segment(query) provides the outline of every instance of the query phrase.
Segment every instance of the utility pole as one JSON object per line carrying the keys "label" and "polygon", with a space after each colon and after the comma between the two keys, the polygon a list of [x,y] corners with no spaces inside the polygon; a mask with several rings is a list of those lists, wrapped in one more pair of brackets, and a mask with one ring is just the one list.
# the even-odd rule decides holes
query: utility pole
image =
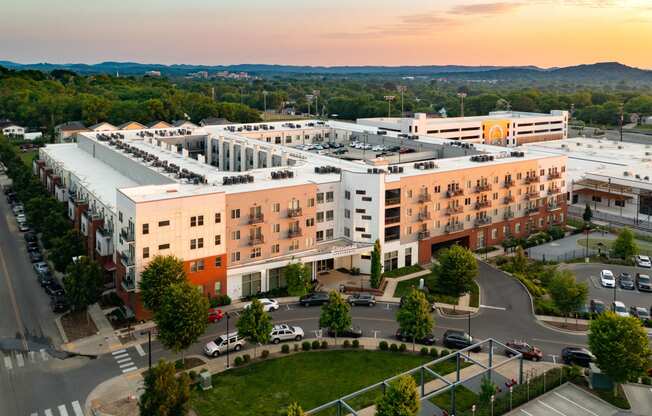
{"label": "utility pole", "polygon": [[391,116],[391,103],[395,98],[395,96],[391,95],[387,95],[383,97],[388,103],[388,118],[392,117]]}
{"label": "utility pole", "polygon": [[308,103],[308,116],[312,115],[311,114],[310,107],[311,107],[311,103],[314,98],[314,95],[310,94],[307,94],[305,97]]}
{"label": "utility pole", "polygon": [[404,93],[407,89],[407,87],[403,85],[401,85],[397,87],[397,89],[401,94],[401,117],[403,117],[405,116],[404,111]]}
{"label": "utility pole", "polygon": [[620,111],[619,123],[620,141],[621,143],[623,140],[623,134],[624,114],[624,105],[622,102],[619,107]]}
{"label": "utility pole", "polygon": [[467,93],[461,92],[460,92],[456,94],[460,99],[460,116],[463,117],[464,117],[464,99],[467,95]]}
{"label": "utility pole", "polygon": [[268,91],[263,90],[262,95],[263,93],[264,103],[264,108],[263,119],[266,119],[266,113],[267,109],[266,98],[267,100]]}
{"label": "utility pole", "polygon": [[318,101],[320,94],[320,90],[316,89],[317,90],[313,90],[312,95],[314,95],[315,101],[315,113],[318,118],[320,116],[319,105],[319,101]]}

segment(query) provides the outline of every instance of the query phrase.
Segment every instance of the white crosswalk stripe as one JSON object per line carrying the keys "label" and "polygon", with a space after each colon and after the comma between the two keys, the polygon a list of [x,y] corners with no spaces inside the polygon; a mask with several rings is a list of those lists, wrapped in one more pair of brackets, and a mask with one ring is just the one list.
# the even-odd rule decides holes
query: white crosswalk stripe
{"label": "white crosswalk stripe", "polygon": [[[74,401],[69,404],[60,404],[52,408],[44,409],[42,413],[46,416],[85,416],[83,409],[79,402],[80,401]],[[42,414],[39,412],[32,412],[29,416],[39,416]],[[73,409],[70,412],[69,409]]]}
{"label": "white crosswalk stripe", "polygon": [[33,365],[40,365],[38,364],[49,360],[49,355],[42,349],[38,355],[35,351],[20,352],[18,351],[9,353],[6,355],[0,354],[0,370],[4,370],[8,371],[15,370]]}
{"label": "white crosswalk stripe", "polygon": [[140,344],[136,344],[135,347],[136,350],[141,357],[145,356],[146,354],[144,350]]}
{"label": "white crosswalk stripe", "polygon": [[112,355],[116,356],[114,355],[117,355],[122,354],[126,352],[126,350],[125,349],[122,349],[114,351],[113,350]]}
{"label": "white crosswalk stripe", "polygon": [[61,416],[69,416],[65,405],[59,405],[58,408],[60,415]]}
{"label": "white crosswalk stripe", "polygon": [[12,370],[13,368],[13,364],[11,358],[12,357],[6,356],[4,358],[4,364],[6,369],[8,370]]}
{"label": "white crosswalk stripe", "polygon": [[122,373],[126,373],[137,370],[137,367],[135,366],[133,367],[122,369]]}
{"label": "white crosswalk stripe", "polygon": [[84,414],[79,402],[77,401],[71,402],[73,410],[75,414],[75,416],[84,416]]}
{"label": "white crosswalk stripe", "polygon": [[18,367],[23,367],[25,363],[23,357],[21,353],[17,353],[16,356],[16,360]]}
{"label": "white crosswalk stripe", "polygon": [[53,416],[52,410],[50,409],[45,409],[45,416]]}
{"label": "white crosswalk stripe", "polygon": [[[112,352],[113,357],[122,373],[130,372],[138,369],[138,368],[133,361],[128,350],[126,349],[123,349]],[[139,345],[135,348],[137,352],[138,350]],[[143,353],[141,356],[144,355],[144,350]]]}

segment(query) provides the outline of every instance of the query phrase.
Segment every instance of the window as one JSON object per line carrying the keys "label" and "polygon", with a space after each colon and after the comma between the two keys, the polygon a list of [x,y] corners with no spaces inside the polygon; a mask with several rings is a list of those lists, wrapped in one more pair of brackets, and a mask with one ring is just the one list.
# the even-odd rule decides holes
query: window
{"label": "window", "polygon": [[614,200],[614,202],[615,206],[622,207],[626,206],[625,205],[625,201],[623,200]]}
{"label": "window", "polygon": [[190,242],[190,249],[193,250],[197,248],[197,240],[195,239],[191,239]]}
{"label": "window", "polygon": [[436,193],[440,193],[441,191],[441,187],[442,186],[438,185],[434,187],[434,192]]}
{"label": "window", "polygon": [[220,268],[222,265],[222,261],[220,256],[216,256],[218,257],[215,257],[215,266],[216,268]]}
{"label": "window", "polygon": [[158,224],[159,227],[163,227],[168,226],[170,225],[170,221],[169,220],[165,220],[163,221],[159,221]]}
{"label": "window", "polygon": [[316,241],[323,241],[324,239],[324,232],[320,230],[321,231],[317,231],[316,236]]}
{"label": "window", "polygon": [[363,227],[356,227],[355,230],[357,232],[364,232],[367,230]]}
{"label": "window", "polygon": [[257,294],[261,291],[261,275],[260,271],[255,273],[243,274],[242,277],[242,296],[245,297]]}
{"label": "window", "polygon": [[314,207],[315,205],[315,199],[313,198],[309,198],[308,201],[307,206],[310,207]]}
{"label": "window", "polygon": [[196,261],[197,265],[197,271],[203,271],[205,267],[204,266],[204,261],[203,259]]}
{"label": "window", "polygon": [[324,203],[324,193],[317,193],[316,196],[317,204],[321,204]]}
{"label": "window", "polygon": [[350,200],[351,198],[351,192],[347,190],[345,192],[345,199]]}
{"label": "window", "polygon": [[221,235],[215,235],[215,244],[216,246],[221,244]]}
{"label": "window", "polygon": [[327,229],[326,232],[326,239],[333,239],[334,235],[334,233],[333,229]]}
{"label": "window", "polygon": [[123,214],[120,210],[119,212],[119,216],[118,214],[119,220],[119,222],[123,222]]}
{"label": "window", "polygon": [[273,246],[272,244],[271,250],[272,254],[276,254],[280,252],[280,245],[278,244],[274,244]]}
{"label": "window", "polygon": [[240,209],[233,209],[235,210],[231,210],[231,218],[234,219],[240,218]]}
{"label": "window", "polygon": [[369,215],[362,215],[361,218],[363,220],[370,220],[373,218]]}
{"label": "window", "polygon": [[193,262],[190,262],[190,272],[196,272],[197,270],[197,263],[195,261],[191,261]]}
{"label": "window", "polygon": [[348,209],[344,209],[344,218],[349,219],[350,219],[351,215],[351,211]]}
{"label": "window", "polygon": [[195,227],[197,224],[197,218],[196,216],[192,216],[190,219],[190,225],[191,227]]}
{"label": "window", "polygon": [[368,239],[372,238],[371,237],[371,234],[369,234],[363,233],[362,235],[361,233],[361,238]]}
{"label": "window", "polygon": [[149,258],[149,247],[144,247],[143,250],[143,256],[142,254],[143,259]]}
{"label": "window", "polygon": [[255,247],[257,248],[252,249],[250,256],[251,259],[256,258],[261,256],[261,248],[259,247]]}
{"label": "window", "polygon": [[149,234],[149,224],[142,224],[142,234],[145,235]]}
{"label": "window", "polygon": [[521,225],[520,223],[516,223],[515,226],[515,233],[517,233],[517,234],[521,232]]}
{"label": "window", "polygon": [[491,238],[494,240],[498,239],[497,238],[498,230],[495,228],[491,230]]}
{"label": "window", "polygon": [[240,261],[240,252],[235,252],[231,253],[231,262],[235,262]]}
{"label": "window", "polygon": [[165,250],[170,248],[170,244],[168,243],[160,245],[158,247],[159,250]]}
{"label": "window", "polygon": [[202,238],[198,238],[197,241],[197,248],[203,248],[204,246],[204,239]]}
{"label": "window", "polygon": [[334,212],[333,210],[330,210],[326,211],[326,220],[329,221],[333,221],[334,217]]}
{"label": "window", "polygon": [[350,228],[346,227],[344,227],[344,236],[348,238],[349,238],[351,233],[350,232]]}
{"label": "window", "polygon": [[215,223],[221,223],[221,213],[215,213]]}
{"label": "window", "polygon": [[358,208],[354,211],[357,213],[363,214],[366,213],[366,209]]}
{"label": "window", "polygon": [[205,216],[201,215],[197,217],[197,225],[199,226],[203,226],[204,224],[204,217]]}
{"label": "window", "polygon": [[279,233],[280,231],[280,224],[273,224],[273,232],[275,233]]}
{"label": "window", "polygon": [[231,235],[231,239],[234,240],[239,240],[240,238],[240,230],[235,230],[237,231],[232,231]]}
{"label": "window", "polygon": [[214,292],[217,294],[221,293],[222,289],[222,282],[220,281],[216,281],[214,285]]}
{"label": "window", "polygon": [[268,289],[271,290],[287,286],[287,284],[284,273],[284,268],[275,268],[268,271],[269,280],[268,281]]}
{"label": "window", "polygon": [[317,212],[316,215],[317,223],[321,223],[324,222],[324,212]]}
{"label": "window", "polygon": [[293,240],[290,245],[289,250],[290,251],[298,250],[299,248],[299,241],[297,240]]}
{"label": "window", "polygon": [[272,211],[276,213],[280,212],[280,204],[278,203],[274,203],[272,206]]}
{"label": "window", "polygon": [[384,253],[384,270],[386,271],[390,271],[395,269],[398,268],[398,251],[394,251],[390,252]]}
{"label": "window", "polygon": [[366,191],[364,190],[356,190],[356,195],[366,195]]}
{"label": "window", "polygon": [[310,227],[314,226],[314,218],[310,218],[306,219],[306,227]]}
{"label": "window", "polygon": [[331,191],[327,192],[326,193],[326,202],[333,202],[334,200],[334,193]]}

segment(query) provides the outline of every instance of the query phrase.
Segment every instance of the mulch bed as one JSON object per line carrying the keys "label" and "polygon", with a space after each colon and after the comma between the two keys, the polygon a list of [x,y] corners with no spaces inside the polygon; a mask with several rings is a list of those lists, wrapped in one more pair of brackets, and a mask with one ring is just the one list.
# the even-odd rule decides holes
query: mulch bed
{"label": "mulch bed", "polygon": [[442,313],[447,315],[462,316],[466,316],[470,314],[468,313],[470,312],[461,310],[448,308],[438,308],[441,312]]}
{"label": "mulch bed", "polygon": [[[184,364],[185,364],[184,368],[177,368],[177,372],[184,371],[182,370],[187,370],[204,365],[205,363],[204,361],[197,357],[186,357],[185,360]],[[180,358],[177,362],[181,362]]]}
{"label": "mulch bed", "polygon": [[560,329],[572,331],[586,331],[590,328],[587,324],[581,323],[576,323],[571,320],[570,319],[567,323],[554,321],[544,321],[546,324]]}
{"label": "mulch bed", "polygon": [[86,311],[81,311],[77,312],[71,312],[62,316],[61,319],[61,323],[69,342],[73,341],[97,334],[98,330],[93,320],[87,315]]}

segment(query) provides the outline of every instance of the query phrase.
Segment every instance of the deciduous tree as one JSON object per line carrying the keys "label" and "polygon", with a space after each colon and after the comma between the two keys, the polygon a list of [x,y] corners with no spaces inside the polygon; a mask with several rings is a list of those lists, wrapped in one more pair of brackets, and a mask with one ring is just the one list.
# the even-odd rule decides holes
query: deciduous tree
{"label": "deciduous tree", "polygon": [[286,411],[286,416],[304,416],[305,413],[299,404],[295,402],[292,402],[288,407]]}
{"label": "deciduous tree", "polygon": [[285,273],[288,289],[288,293],[292,296],[302,296],[310,292],[311,284],[311,272],[309,268],[302,263],[290,263],[285,269]]}
{"label": "deciduous tree", "polygon": [[52,243],[52,248],[50,253],[50,257],[57,271],[64,272],[68,266],[68,265],[72,263],[72,259],[81,255],[85,252],[84,244],[81,235],[75,229],[69,229],[65,234],[54,239]]}
{"label": "deciduous tree", "polygon": [[320,328],[327,328],[335,334],[335,338],[351,326],[350,306],[337,291],[331,291],[329,295],[329,302],[321,307],[321,313],[319,323]]}
{"label": "deciduous tree", "polygon": [[63,283],[66,293],[66,298],[73,310],[79,311],[84,310],[90,305],[97,301],[102,291],[103,285],[103,274],[99,264],[86,256],[81,256],[67,267],[66,274],[63,279]]}
{"label": "deciduous tree", "polygon": [[370,284],[372,288],[378,288],[380,284],[381,276],[382,272],[381,257],[381,250],[380,241],[377,239],[374,244],[374,247],[371,254],[371,265]]}
{"label": "deciduous tree", "polygon": [[385,393],[376,403],[376,416],[415,416],[419,413],[420,405],[417,389],[417,385],[413,378],[407,374],[390,383]]}
{"label": "deciduous tree", "polygon": [[585,207],[585,209],[582,216],[586,224],[587,222],[587,224],[591,222],[593,215],[592,211],[589,204],[587,203]]}
{"label": "deciduous tree", "polygon": [[434,266],[433,271],[436,276],[436,282],[437,292],[459,297],[461,295],[470,291],[478,272],[478,267],[477,262],[471,251],[457,244],[449,248],[442,250],[438,258],[438,264]]}
{"label": "deciduous tree", "polygon": [[186,275],[184,270],[182,261],[174,256],[156,256],[150,261],[142,272],[139,286],[142,299],[144,306],[154,313],[159,309],[162,298],[167,288],[173,284],[186,281]]}
{"label": "deciduous tree", "polygon": [[253,299],[249,307],[243,310],[237,323],[237,327],[239,335],[249,339],[250,342],[254,344],[254,356],[255,358],[258,344],[265,344],[269,342],[271,333],[273,328],[273,324],[271,318],[268,313],[264,311],[262,303],[257,299]]}
{"label": "deciduous tree", "polygon": [[183,416],[187,415],[189,411],[190,389],[190,381],[187,373],[181,373],[177,378],[174,364],[162,360],[150,370],[144,373],[144,391],[139,400],[139,408],[141,416]]}
{"label": "deciduous tree", "polygon": [[614,255],[623,259],[627,259],[630,258],[638,253],[638,246],[635,241],[634,234],[629,228],[625,227],[620,232],[618,236],[614,242],[612,246],[612,250]]}
{"label": "deciduous tree", "polygon": [[563,270],[555,272],[549,284],[549,292],[552,299],[558,309],[567,318],[570,313],[575,312],[586,303],[588,292],[588,286],[585,282],[576,283],[575,276],[568,270]]}
{"label": "deciduous tree", "polygon": [[398,323],[402,334],[404,334],[413,341],[413,349],[414,351],[416,339],[422,339],[431,333],[434,324],[434,320],[431,314],[431,306],[423,292],[413,287],[410,292],[403,298],[402,306],[398,310],[396,317]]}

